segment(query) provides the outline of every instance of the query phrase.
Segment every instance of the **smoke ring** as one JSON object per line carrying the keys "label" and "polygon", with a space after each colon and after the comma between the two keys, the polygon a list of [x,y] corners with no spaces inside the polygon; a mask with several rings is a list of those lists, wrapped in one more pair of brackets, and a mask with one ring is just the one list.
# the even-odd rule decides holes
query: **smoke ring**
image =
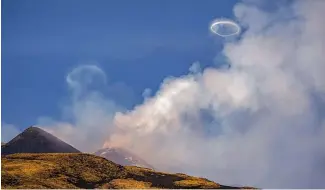
{"label": "smoke ring", "polygon": [[[231,36],[239,34],[241,32],[241,28],[238,24],[231,20],[227,20],[223,19],[221,20],[217,20],[213,21],[213,22],[210,27],[211,32],[220,36],[223,37]],[[219,32],[218,33],[219,25],[228,25],[232,27],[235,27],[236,28],[235,32],[228,34],[223,34]]]}

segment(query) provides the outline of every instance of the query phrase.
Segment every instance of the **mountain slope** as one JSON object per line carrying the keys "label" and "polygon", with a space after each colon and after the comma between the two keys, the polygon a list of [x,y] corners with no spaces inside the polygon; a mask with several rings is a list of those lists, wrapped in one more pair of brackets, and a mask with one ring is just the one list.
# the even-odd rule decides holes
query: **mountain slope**
{"label": "mountain slope", "polygon": [[124,167],[100,157],[88,154],[76,153],[26,154],[15,154],[2,157],[1,168],[2,168],[1,175],[2,188],[18,188],[31,189],[54,188],[60,189],[65,188],[73,189],[78,188],[85,188],[89,189],[98,188],[150,188],[183,188],[234,188],[236,187],[223,186],[203,178],[193,177],[183,174],[174,174],[158,172],[148,169],[131,166]]}
{"label": "mountain slope", "polygon": [[136,155],[132,153],[131,152],[121,148],[116,148],[110,147],[112,148],[105,148],[101,149],[94,153],[95,155],[100,156],[114,162],[115,163],[125,166],[137,166],[147,168],[154,169],[153,166],[150,165],[145,161]]}
{"label": "mountain slope", "polygon": [[64,142],[63,141],[39,128],[35,127],[29,127],[10,141],[4,145],[2,147],[2,155],[5,155],[17,153],[60,153],[58,152],[65,153],[76,153],[81,152],[70,145]]}

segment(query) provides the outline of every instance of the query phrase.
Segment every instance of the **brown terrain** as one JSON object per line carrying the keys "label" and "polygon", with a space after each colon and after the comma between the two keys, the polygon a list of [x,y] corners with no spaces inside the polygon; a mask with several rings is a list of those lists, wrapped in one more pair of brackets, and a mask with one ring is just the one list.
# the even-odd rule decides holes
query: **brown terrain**
{"label": "brown terrain", "polygon": [[104,158],[89,154],[77,153],[33,153],[35,154],[25,153],[2,156],[1,169],[2,167],[1,176],[2,188],[27,189],[42,189],[46,188],[65,189],[85,188],[89,189],[98,188],[116,188],[120,189],[129,188],[156,188],[179,189],[195,188],[212,189],[230,189],[239,189],[235,187],[224,186],[209,180],[202,178],[189,176],[185,174],[176,174],[157,172],[150,169],[142,168],[134,166],[122,166],[109,161]]}
{"label": "brown terrain", "polygon": [[99,150],[96,154],[101,156],[82,153],[78,150],[54,136],[36,127],[29,127],[6,144],[2,144],[1,163],[1,188],[10,189],[43,189],[47,188],[64,189],[72,189],[81,188],[85,189],[102,188],[116,188],[121,189],[130,188],[134,189],[155,188],[178,189],[196,189],[200,188],[207,189],[239,189],[236,187],[224,186],[204,178],[190,176],[185,174],[176,173],[176,174],[154,171],[151,166],[139,157],[132,153],[122,149],[113,148],[103,149]]}

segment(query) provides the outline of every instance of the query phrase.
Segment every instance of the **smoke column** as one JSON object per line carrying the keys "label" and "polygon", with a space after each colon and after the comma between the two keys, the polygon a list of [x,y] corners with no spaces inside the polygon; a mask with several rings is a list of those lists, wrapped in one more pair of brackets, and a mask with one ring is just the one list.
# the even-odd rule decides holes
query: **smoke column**
{"label": "smoke column", "polygon": [[[324,120],[325,102],[325,24],[324,19],[325,1],[321,0],[303,1],[303,0],[280,6],[274,11],[266,11],[261,4],[266,1],[247,0],[234,6],[235,21],[246,28],[239,39],[225,42],[222,54],[232,66],[228,69],[217,69],[213,67],[202,69],[195,62],[188,75],[177,78],[166,78],[157,93],[149,93],[151,89],[146,89],[144,102],[128,111],[123,110],[115,101],[106,98],[93,89],[87,89],[97,75],[98,82],[107,87],[105,74],[97,67],[90,66],[75,69],[67,76],[67,83],[73,92],[72,103],[64,113],[72,116],[73,122],[52,122],[51,126],[43,124],[44,128],[83,151],[91,152],[102,146],[119,146],[130,150],[161,171],[178,172],[205,177],[222,184],[236,184],[267,188],[325,188],[325,124]],[[87,70],[92,75],[84,75]]]}
{"label": "smoke column", "polygon": [[[325,186],[325,138],[324,111],[325,75],[325,23],[321,20],[324,15],[325,1],[313,1],[297,1],[286,8],[280,8],[274,13],[264,11],[250,2],[249,4],[241,3],[234,6],[234,13],[240,23],[248,28],[240,40],[224,44],[223,54],[228,58],[231,65],[230,69],[218,70],[212,67],[177,78],[169,78],[164,81],[156,95],[130,111],[117,113],[113,119],[114,133],[105,143],[125,147],[136,152],[156,167],[166,171],[182,172],[203,176],[221,183],[248,185],[266,188],[319,188]],[[205,121],[208,116],[210,121]]]}

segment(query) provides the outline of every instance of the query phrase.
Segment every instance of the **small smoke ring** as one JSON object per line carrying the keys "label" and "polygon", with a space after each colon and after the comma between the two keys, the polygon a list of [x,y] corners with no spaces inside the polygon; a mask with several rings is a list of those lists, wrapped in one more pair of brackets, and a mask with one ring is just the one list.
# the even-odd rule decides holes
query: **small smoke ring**
{"label": "small smoke ring", "polygon": [[[224,37],[236,35],[240,33],[241,31],[241,27],[236,23],[234,21],[222,19],[223,20],[216,20],[211,24],[210,28],[211,32],[212,32],[222,37]],[[228,34],[222,34],[218,32],[218,27],[219,29],[218,25],[222,25],[221,24],[234,26],[236,29],[236,31],[232,33]]]}

